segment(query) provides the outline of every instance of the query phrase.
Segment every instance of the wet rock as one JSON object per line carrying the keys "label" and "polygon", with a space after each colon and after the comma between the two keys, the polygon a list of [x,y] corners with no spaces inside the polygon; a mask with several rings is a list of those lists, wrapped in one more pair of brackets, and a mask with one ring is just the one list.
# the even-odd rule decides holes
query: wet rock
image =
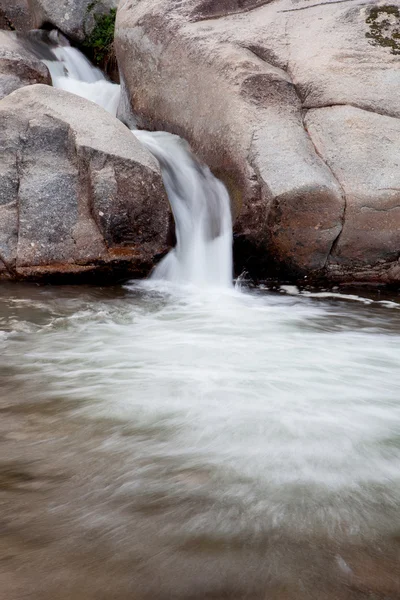
{"label": "wet rock", "polygon": [[0,31],[0,99],[19,88],[29,85],[40,83],[50,84],[51,80],[46,66],[25,48],[19,41],[14,33],[5,31]]}
{"label": "wet rock", "polygon": [[[344,268],[336,269],[339,259],[357,279],[372,279],[387,282],[389,269],[391,279],[399,280],[393,261],[398,247],[396,223],[386,216],[377,220],[375,229],[366,236],[356,234],[360,227],[356,210],[348,209],[355,202],[348,176],[343,180],[336,171],[333,163],[314,140],[316,128],[311,113],[328,106],[354,106],[362,111],[370,133],[357,139],[367,145],[363,153],[356,140],[355,125],[339,111],[332,111],[332,117],[343,136],[337,161],[346,162],[349,170],[373,173],[376,181],[370,193],[370,204],[384,212],[395,197],[378,189],[378,166],[390,157],[384,178],[396,180],[400,155],[394,133],[385,143],[375,142],[380,136],[380,123],[386,132],[386,118],[395,124],[400,116],[400,62],[391,44],[380,44],[371,37],[371,6],[363,0],[349,2],[292,0],[234,2],[229,0],[214,2],[195,0],[172,3],[168,0],[121,0],[117,16],[116,50],[127,96],[142,125],[152,128],[162,128],[186,137],[196,152],[228,186],[234,203],[236,247],[242,247],[249,261],[242,260],[242,267],[263,276],[275,269],[286,275],[320,277],[338,280],[345,277]],[[397,24],[391,22],[388,32],[397,33]],[[348,147],[344,141],[351,138],[353,142]]]}
{"label": "wet rock", "polygon": [[13,278],[53,278],[67,277],[71,279],[96,277],[139,276],[148,273],[156,255],[165,249],[169,219],[169,208],[158,166],[153,158],[137,141],[128,129],[98,106],[77,96],[46,86],[37,85],[18,90],[0,102],[0,258],[3,264],[1,275]]}

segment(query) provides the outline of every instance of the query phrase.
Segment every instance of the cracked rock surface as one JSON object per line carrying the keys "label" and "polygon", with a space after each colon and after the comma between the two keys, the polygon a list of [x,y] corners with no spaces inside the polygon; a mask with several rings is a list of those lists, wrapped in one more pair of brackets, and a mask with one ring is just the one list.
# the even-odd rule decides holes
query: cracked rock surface
{"label": "cracked rock surface", "polygon": [[398,120],[400,116],[400,59],[389,48],[370,41],[368,20],[375,0],[219,0],[211,2],[204,0],[121,0],[117,16],[116,50],[126,92],[144,127],[170,130],[187,138],[196,152],[227,185],[231,193],[235,216],[236,247],[243,245],[245,258],[240,266],[262,277],[273,270],[287,275],[323,277],[336,281],[357,280],[396,282],[400,280],[398,263],[400,218],[398,188],[400,156]]}
{"label": "cracked rock surface", "polygon": [[17,90],[0,102],[0,278],[76,278],[81,274],[94,277],[143,276],[150,271],[155,256],[165,249],[169,219],[169,207],[158,166],[153,158],[137,141],[128,129],[100,107],[80,97],[43,85],[34,85]]}

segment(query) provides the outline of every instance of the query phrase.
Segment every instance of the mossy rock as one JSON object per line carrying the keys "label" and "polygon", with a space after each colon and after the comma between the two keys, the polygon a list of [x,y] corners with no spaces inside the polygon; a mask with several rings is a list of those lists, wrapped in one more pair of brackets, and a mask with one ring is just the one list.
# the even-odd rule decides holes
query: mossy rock
{"label": "mossy rock", "polygon": [[386,5],[382,6],[374,6],[370,8],[366,22],[369,26],[369,31],[365,34],[371,44],[389,48],[392,54],[396,55],[400,55],[400,8],[393,5]]}

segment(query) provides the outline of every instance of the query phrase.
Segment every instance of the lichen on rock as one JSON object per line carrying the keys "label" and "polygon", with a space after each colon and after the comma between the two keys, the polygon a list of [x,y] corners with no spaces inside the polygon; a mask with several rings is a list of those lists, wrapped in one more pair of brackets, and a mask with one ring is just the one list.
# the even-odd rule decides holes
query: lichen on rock
{"label": "lichen on rock", "polygon": [[399,7],[392,5],[386,5],[382,6],[374,6],[370,8],[366,22],[369,26],[369,31],[365,34],[373,45],[378,45],[384,47],[390,48],[392,54],[396,55],[400,55],[400,11]]}

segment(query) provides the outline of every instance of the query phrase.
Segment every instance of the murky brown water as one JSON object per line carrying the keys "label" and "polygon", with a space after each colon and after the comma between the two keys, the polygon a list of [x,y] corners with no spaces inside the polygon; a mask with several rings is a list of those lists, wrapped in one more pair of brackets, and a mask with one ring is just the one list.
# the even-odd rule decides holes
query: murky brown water
{"label": "murky brown water", "polygon": [[188,297],[145,288],[61,288],[3,285],[0,303],[1,352],[0,381],[0,600],[158,600],[243,599],[254,600],[400,599],[400,311],[397,306],[281,295]]}

